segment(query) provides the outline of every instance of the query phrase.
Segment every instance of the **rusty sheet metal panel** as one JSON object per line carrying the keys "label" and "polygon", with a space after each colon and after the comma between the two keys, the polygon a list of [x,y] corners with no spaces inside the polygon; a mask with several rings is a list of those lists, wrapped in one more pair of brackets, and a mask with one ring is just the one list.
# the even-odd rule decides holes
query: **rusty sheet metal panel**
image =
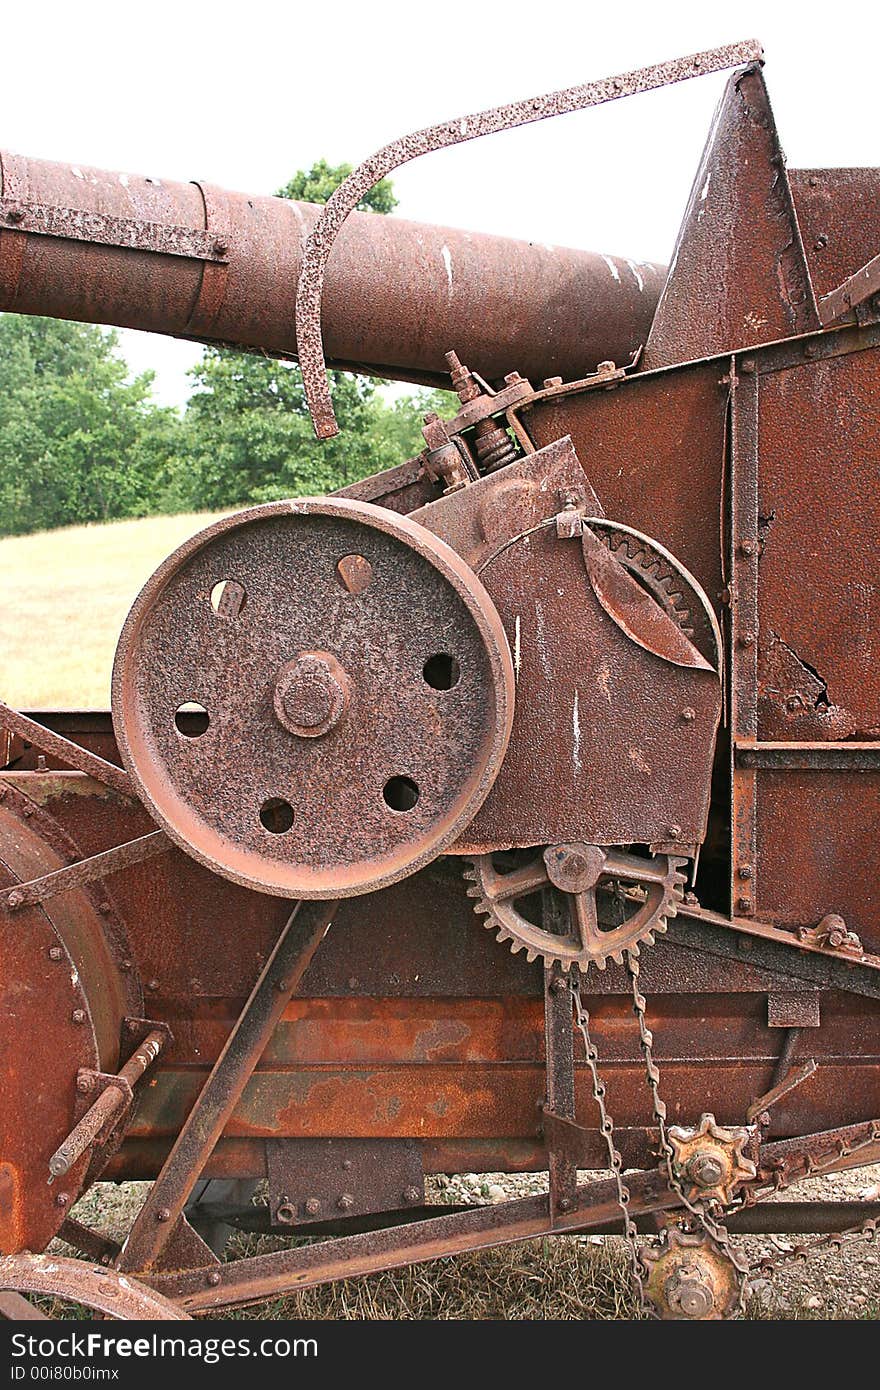
{"label": "rusty sheet metal panel", "polygon": [[788,370],[759,371],[758,586],[758,737],[763,740],[880,739],[880,616],[877,539],[880,526],[880,352],[876,349],[792,365]]}
{"label": "rusty sheet metal panel", "polygon": [[645,650],[601,604],[588,575],[580,539],[560,539],[551,525],[520,538],[485,563],[480,575],[494,598],[511,644],[517,675],[517,702],[510,748],[491,792],[457,843],[460,852],[569,842],[694,846],[702,841],[708,812],[711,766],[720,707],[719,677],[705,661],[685,667]]}
{"label": "rusty sheet metal panel", "polygon": [[789,178],[812,280],[816,295],[826,295],[875,256],[880,248],[880,169],[832,169],[789,170]]}
{"label": "rusty sheet metal panel", "polygon": [[570,433],[580,461],[609,518],[628,524],[660,541],[694,575],[720,613],[721,563],[721,496],[728,390],[723,363],[710,364],[630,377],[609,390],[564,393],[521,412],[526,427],[539,447]]}
{"label": "rusty sheet metal panel", "polygon": [[839,914],[869,952],[880,953],[880,773],[805,770],[759,771],[756,776],[756,864],[754,890],[757,917],[795,928],[814,927],[827,913]]}
{"label": "rusty sheet metal panel", "polygon": [[[304,243],[321,210],[316,205],[229,192],[214,187],[4,155],[0,156],[3,201],[0,216],[0,309],[111,324],[295,355],[295,303]],[[324,297],[323,325],[330,365],[358,366],[387,375],[449,385],[444,355],[453,344],[483,376],[498,380],[514,366],[538,382],[550,374],[578,378],[608,355],[625,362],[645,339],[664,277],[664,269],[588,253],[355,212],[339,237]]]}
{"label": "rusty sheet metal panel", "polygon": [[772,111],[760,68],[751,68],[731,76],[710,133],[645,350],[643,365],[646,370],[782,338],[819,327],[816,305]]}

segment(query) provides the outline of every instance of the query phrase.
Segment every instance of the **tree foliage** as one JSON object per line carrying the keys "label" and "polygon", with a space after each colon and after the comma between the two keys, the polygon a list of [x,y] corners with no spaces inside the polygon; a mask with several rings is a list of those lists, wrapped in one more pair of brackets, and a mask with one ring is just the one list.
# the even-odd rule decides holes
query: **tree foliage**
{"label": "tree foliage", "polygon": [[[257,354],[208,347],[191,373],[192,391],[184,412],[158,406],[152,399],[152,372],[130,379],[114,333],[91,325],[0,314],[0,535],[150,513],[232,507],[296,495],[321,494],[404,460],[420,450],[422,412],[435,406],[432,393],[391,399],[369,378],[333,373],[332,391],[341,434],[327,443],[315,440],[298,367]],[[324,203],[352,168],[320,161],[294,175],[278,196]],[[358,206],[384,216],[397,206],[390,180],[382,180]]]}
{"label": "tree foliage", "polygon": [[151,399],[152,372],[129,381],[127,365],[116,352],[117,335],[89,325],[6,314],[0,316],[0,534],[19,533],[77,522],[141,514],[148,510],[162,453],[179,431],[177,413],[157,406]]}

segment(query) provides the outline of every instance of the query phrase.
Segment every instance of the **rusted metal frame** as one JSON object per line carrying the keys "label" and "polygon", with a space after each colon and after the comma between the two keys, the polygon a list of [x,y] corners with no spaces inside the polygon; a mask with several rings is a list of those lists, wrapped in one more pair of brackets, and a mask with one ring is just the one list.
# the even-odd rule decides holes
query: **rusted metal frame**
{"label": "rusted metal frame", "polygon": [[[27,242],[26,233],[14,231],[8,223],[0,235],[0,291],[6,304],[11,305],[18,290]],[[0,191],[5,199],[27,199],[29,185],[26,160],[8,152],[0,152]]]}
{"label": "rusted metal frame", "polygon": [[[731,742],[757,738],[758,571],[758,431],[759,389],[754,358],[740,357],[730,369],[736,380],[731,382],[730,515],[731,726]],[[737,915],[751,915],[755,903],[757,789],[755,771],[738,767],[731,750],[731,905]]]}
{"label": "rusted metal frame", "polygon": [[[544,968],[544,1016],[546,1088],[545,1126],[551,1115],[574,1121],[576,1113],[575,1096],[573,1008],[568,976],[556,965]],[[548,1197],[551,1223],[558,1212],[569,1211],[574,1203],[577,1184],[577,1168],[567,1154],[554,1143],[551,1130],[545,1127],[545,1135],[548,1145],[549,1191]],[[545,894],[545,903],[551,895]]]}
{"label": "rusted metal frame", "polygon": [[761,742],[744,740],[734,744],[734,760],[737,767],[747,769],[783,771],[790,770],[863,772],[880,772],[880,742]]}
{"label": "rusted metal frame", "polygon": [[65,763],[126,796],[134,796],[134,789],[127,774],[124,770],[74,743],[8,706],[5,702],[0,701],[0,726],[8,729]]}
{"label": "rusted metal frame", "polygon": [[424,475],[424,468],[418,456],[403,463],[336,490],[330,495],[350,498],[365,502],[377,502],[389,493],[419,481]]}
{"label": "rusted metal frame", "polygon": [[820,321],[824,327],[829,325],[862,303],[880,290],[880,255],[877,255],[857,270],[840,285],[819,299],[817,307]]}
{"label": "rusted metal frame", "polygon": [[[781,1099],[809,1078],[817,1069],[816,1060],[810,1059],[799,1067],[787,1072],[778,1083],[774,1084],[770,1090],[755,1100],[749,1107],[746,1113],[747,1124],[755,1124],[762,1113],[767,1111]],[[794,1029],[789,1031],[797,1034],[799,1030]]]}
{"label": "rusted metal frame", "polygon": [[740,362],[754,354],[754,367],[759,376],[804,365],[808,362],[819,361],[869,350],[880,345],[880,323],[872,322],[865,324],[843,325],[839,328],[805,334],[757,346],[752,350],[745,350],[739,354]]}
{"label": "rusted metal frame", "polygon": [[171,1236],[193,1186],[217,1142],[290,999],[299,984],[329,926],[338,903],[334,901],[297,903],[176,1139],[125,1244],[117,1266],[123,1270],[147,1268],[155,1263]]}
{"label": "rusted metal frame", "polygon": [[[253,1303],[265,1298],[320,1284],[492,1246],[513,1243],[564,1231],[584,1230],[620,1218],[614,1181],[604,1180],[576,1187],[573,1209],[551,1220],[543,1193],[427,1220],[222,1264],[214,1268],[202,1268],[165,1275],[157,1271],[141,1276],[147,1284],[172,1298],[177,1306],[188,1311],[205,1311]],[[658,1172],[638,1173],[630,1181],[632,1213],[673,1209],[681,1202]]]}
{"label": "rusted metal frame", "polygon": [[36,1320],[50,1320],[49,1315],[43,1312],[35,1305],[29,1302],[23,1295],[13,1292],[1,1292],[0,1297],[0,1318],[13,1321]]}
{"label": "rusted metal frame", "polygon": [[53,872],[15,886],[0,893],[0,907],[13,911],[47,900],[61,893],[84,886],[98,879],[102,879],[123,869],[145,861],[171,848],[171,844],[163,830],[157,830]]}
{"label": "rusted metal frame", "polygon": [[59,1238],[84,1254],[92,1261],[103,1264],[111,1264],[119,1254],[121,1247],[118,1242],[72,1217],[66,1217],[58,1232]]}
{"label": "rusted metal frame", "polygon": [[880,958],[867,956],[857,961],[803,943],[790,933],[744,920],[739,922],[705,910],[681,905],[675,918],[668,921],[665,937],[679,946],[742,962],[744,949],[748,963],[756,968],[823,988],[847,991],[870,999],[880,999]]}
{"label": "rusted metal frame", "polygon": [[227,259],[228,248],[211,233],[183,226],[169,225],[113,216],[104,213],[34,203],[22,204],[16,197],[0,196],[0,222],[18,232],[89,242],[120,248],[146,251],[223,264]]}
{"label": "rusted metal frame", "polygon": [[57,1255],[36,1254],[26,1251],[14,1255],[0,1256],[0,1289],[46,1295],[72,1301],[116,1319],[165,1319],[188,1320],[188,1315],[144,1283],[121,1275],[111,1268],[97,1267],[85,1261]]}
{"label": "rusted metal frame", "polygon": [[480,137],[601,104],[631,94],[655,89],[697,76],[762,60],[762,48],[754,41],[746,41],[513,103],[448,121],[414,133],[383,147],[355,169],[333,194],[318,219],[305,246],[296,305],[296,337],[307,402],[318,438],[330,438],[338,432],[327,377],[321,330],[321,311],[325,270],[339,229],[357,204],[374,185],[402,165],[422,155]]}
{"label": "rusted metal frame", "polygon": [[158,1057],[167,1040],[166,1031],[158,1029],[150,1033],[134,1052],[116,1076],[107,1078],[106,1086],[49,1160],[49,1171],[53,1179],[65,1175],[91,1144],[131,1106],[134,1094],[134,1088]]}
{"label": "rusted metal frame", "polygon": [[[365,1233],[230,1263],[168,1274],[149,1273],[144,1281],[173,1299],[177,1306],[189,1312],[203,1312],[247,1304],[341,1278],[349,1278],[491,1246],[513,1243],[556,1233],[579,1233],[612,1225],[619,1227],[620,1211],[613,1179],[576,1186],[572,1211],[559,1214],[552,1223],[542,1194],[378,1231]],[[874,1134],[880,1135],[880,1120],[762,1146],[759,1180],[748,1185],[754,1190],[779,1184],[778,1174],[806,1154],[829,1155],[828,1164],[838,1164],[874,1152],[867,1146]],[[634,1173],[627,1181],[631,1197],[629,1209],[632,1218],[674,1209],[682,1202],[658,1170]]]}
{"label": "rusted metal frame", "polygon": [[831,1173],[875,1163],[880,1152],[880,1119],[873,1119],[806,1136],[793,1137],[762,1146],[758,1166],[758,1184],[771,1183],[775,1186],[785,1185],[818,1172]]}

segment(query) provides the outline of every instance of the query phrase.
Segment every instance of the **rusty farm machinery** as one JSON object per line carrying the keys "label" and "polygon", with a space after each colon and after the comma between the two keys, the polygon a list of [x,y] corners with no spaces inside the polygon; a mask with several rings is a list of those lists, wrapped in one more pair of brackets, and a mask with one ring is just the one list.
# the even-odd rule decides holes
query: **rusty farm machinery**
{"label": "rusty farm machinery", "polygon": [[[269,503],[220,519],[169,555],[137,597],[118,641],[110,713],[0,709],[0,1281],[4,1314],[34,1313],[29,1294],[52,1293],[114,1317],[204,1317],[322,1282],[532,1237],[589,1231],[624,1234],[643,1308],[663,1318],[725,1318],[740,1311],[748,1272],[737,1232],[818,1231],[817,1241],[874,1236],[875,1205],[761,1201],[800,1179],[880,1159],[880,633],[875,572],[880,511],[880,173],[865,169],[789,170],[782,156],[757,46],[749,42],[445,123],[388,146],[354,172],[324,208],[1,155],[0,308],[158,331],[298,359],[319,437],[336,431],[325,366],[451,387],[449,418],[426,417],[422,453],[331,496]],[[356,213],[363,192],[407,160],[439,148],[720,69],[730,70],[669,268]],[[548,1170],[547,1192],[480,1207],[448,1208],[426,1200],[426,1175]],[[122,1245],[71,1211],[96,1179],[153,1181]],[[252,1258],[222,1259],[223,1232],[234,1226],[309,1238]],[[45,1253],[58,1236],[81,1258]]]}

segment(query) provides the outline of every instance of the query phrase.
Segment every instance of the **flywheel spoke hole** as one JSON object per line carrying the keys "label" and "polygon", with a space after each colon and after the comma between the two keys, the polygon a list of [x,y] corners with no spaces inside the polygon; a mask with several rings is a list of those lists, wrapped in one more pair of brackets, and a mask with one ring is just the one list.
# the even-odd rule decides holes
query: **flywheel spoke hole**
{"label": "flywheel spoke hole", "polygon": [[183,702],[177,709],[174,718],[175,725],[179,733],[184,737],[192,739],[202,736],[208,729],[210,722],[210,717],[207,710],[202,704],[192,701]]}
{"label": "flywheel spoke hole", "polygon": [[264,829],[273,834],[283,834],[292,827],[294,819],[293,809],[289,802],[282,798],[272,797],[264,801],[260,809],[259,817]]}
{"label": "flywheel spoke hole", "polygon": [[446,653],[437,653],[428,658],[423,667],[423,677],[427,684],[434,689],[443,691],[452,689],[457,685],[461,677],[460,665],[454,656]]}
{"label": "flywheel spoke hole", "polygon": [[242,612],[247,598],[246,591],[242,585],[234,580],[225,579],[216,583],[212,588],[210,597],[212,608],[218,616],[226,618],[235,618]]}
{"label": "flywheel spoke hole", "polygon": [[389,779],[384,786],[383,795],[386,804],[394,811],[404,813],[412,810],[418,802],[420,791],[419,787],[411,778],[398,775]]}

